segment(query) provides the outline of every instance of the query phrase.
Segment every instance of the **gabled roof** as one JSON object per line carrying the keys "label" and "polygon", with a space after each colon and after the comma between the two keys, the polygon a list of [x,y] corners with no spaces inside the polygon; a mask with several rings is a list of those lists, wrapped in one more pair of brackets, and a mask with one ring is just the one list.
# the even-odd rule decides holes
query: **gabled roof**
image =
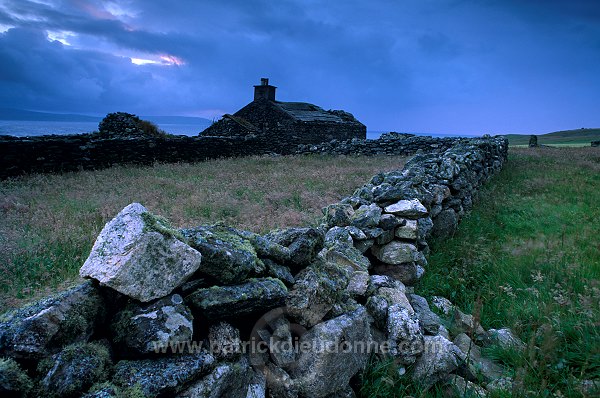
{"label": "gabled roof", "polygon": [[272,101],[273,104],[295,119],[305,122],[317,121],[324,122],[330,122],[343,123],[347,122],[339,116],[331,112],[326,111],[318,106],[309,103],[299,102],[286,102]]}

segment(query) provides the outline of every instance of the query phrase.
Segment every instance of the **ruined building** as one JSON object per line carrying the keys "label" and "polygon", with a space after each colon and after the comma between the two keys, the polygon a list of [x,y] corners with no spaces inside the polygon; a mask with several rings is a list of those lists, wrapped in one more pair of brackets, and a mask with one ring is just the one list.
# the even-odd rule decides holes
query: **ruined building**
{"label": "ruined building", "polygon": [[269,84],[268,78],[262,78],[260,85],[254,86],[254,100],[250,103],[232,115],[228,114],[201,133],[202,136],[240,137],[263,137],[276,142],[280,145],[316,144],[334,139],[343,140],[355,138],[366,139],[366,126],[356,120],[352,114],[339,110],[325,110],[313,104],[302,102],[285,102],[277,101],[275,95],[276,87]]}

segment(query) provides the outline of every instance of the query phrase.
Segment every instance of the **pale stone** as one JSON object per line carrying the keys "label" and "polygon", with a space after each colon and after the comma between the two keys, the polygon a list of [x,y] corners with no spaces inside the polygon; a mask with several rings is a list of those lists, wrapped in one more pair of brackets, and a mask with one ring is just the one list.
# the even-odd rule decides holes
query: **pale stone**
{"label": "pale stone", "polygon": [[95,279],[104,285],[132,298],[145,302],[166,296],[183,283],[201,266],[201,254],[169,232],[168,227],[160,224],[162,232],[151,230],[151,226],[146,225],[143,214],[148,213],[145,207],[138,203],[132,203],[126,207],[104,227],[97,239],[88,258],[80,270],[80,276]]}
{"label": "pale stone", "polygon": [[413,199],[411,200],[401,200],[394,204],[388,206],[384,208],[385,212],[399,216],[413,219],[422,217],[427,215],[427,210],[421,203],[418,199]]}
{"label": "pale stone", "polygon": [[416,240],[418,237],[418,231],[417,220],[406,220],[405,225],[396,228],[395,235],[396,237],[401,239]]}
{"label": "pale stone", "polygon": [[376,258],[384,263],[394,265],[413,262],[417,259],[417,249],[415,245],[397,241],[393,241],[383,246],[375,246],[371,248],[371,252]]}

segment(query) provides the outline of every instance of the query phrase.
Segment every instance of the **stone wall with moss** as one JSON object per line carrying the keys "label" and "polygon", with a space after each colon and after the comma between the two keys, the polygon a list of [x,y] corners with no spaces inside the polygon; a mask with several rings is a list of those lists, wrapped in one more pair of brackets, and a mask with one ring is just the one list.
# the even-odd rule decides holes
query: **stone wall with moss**
{"label": "stone wall with moss", "polygon": [[324,216],[319,226],[291,228],[260,235],[218,224],[174,231],[164,219],[151,214],[137,202],[124,208],[101,232],[79,274],[91,281],[0,317],[0,358],[0,393],[8,396],[161,397],[352,397],[359,393],[361,374],[372,356],[390,360],[397,371],[425,390],[438,386],[457,396],[510,395],[511,371],[481,354],[481,348],[494,343],[520,351],[524,345],[509,329],[484,330],[473,316],[463,313],[445,298],[435,297],[430,303],[412,290],[427,269],[428,246],[431,238],[442,239],[452,234],[464,213],[470,209],[481,185],[501,169],[507,157],[508,142],[504,138],[456,140],[441,151],[415,154],[401,170],[378,174],[348,197],[323,209]]}

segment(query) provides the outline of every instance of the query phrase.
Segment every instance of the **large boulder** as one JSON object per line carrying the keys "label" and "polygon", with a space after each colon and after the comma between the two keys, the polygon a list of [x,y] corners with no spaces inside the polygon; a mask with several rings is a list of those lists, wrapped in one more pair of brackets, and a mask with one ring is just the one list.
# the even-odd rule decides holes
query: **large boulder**
{"label": "large boulder", "polygon": [[181,296],[177,294],[163,298],[149,305],[141,305],[132,303],[125,309],[117,314],[112,322],[113,340],[116,344],[132,354],[147,354],[156,353],[174,343],[180,343],[192,340],[193,330],[193,317],[189,309],[185,305]]}
{"label": "large boulder", "polygon": [[224,286],[214,286],[210,288],[204,288],[200,289],[185,298],[188,305],[208,319],[215,320],[230,318],[257,313],[264,313],[271,309],[283,305],[288,295],[288,291],[286,287],[280,280],[272,278],[262,278],[258,279],[252,279],[240,285]]}
{"label": "large boulder", "polygon": [[292,372],[293,376],[302,396],[317,397],[323,397],[346,387],[353,376],[364,368],[369,357],[368,346],[371,342],[370,333],[369,317],[364,307],[360,306],[356,310],[317,325],[310,330],[300,338],[300,347],[310,347],[310,349],[302,350],[296,365]]}
{"label": "large boulder", "polygon": [[214,358],[208,353],[202,351],[197,353],[141,360],[124,360],[116,363],[113,381],[116,385],[126,388],[139,388],[145,397],[153,398],[159,396],[172,396],[182,391],[187,384],[210,372],[213,368]]}
{"label": "large boulder", "polygon": [[36,303],[3,315],[0,319],[0,356],[4,356],[28,360],[38,360],[58,351],[63,347],[71,343],[87,341],[94,331],[97,325],[103,322],[105,315],[105,306],[103,298],[90,281],[54,296],[42,300]]}
{"label": "large boulder", "polygon": [[79,343],[65,347],[59,354],[54,357],[54,362],[52,366],[41,382],[41,387],[46,396],[75,397],[88,390],[93,384],[105,381],[108,376],[110,368],[112,364],[108,349],[104,345],[97,343]]}
{"label": "large boulder", "polygon": [[212,277],[221,283],[227,284],[238,283],[242,281],[255,269],[261,267],[261,265],[254,247],[249,240],[241,236],[235,229],[220,225],[202,226],[190,229],[185,229],[181,230],[182,235],[189,241],[190,245],[202,254],[202,264],[199,271]]}
{"label": "large boulder", "polygon": [[138,203],[132,203],[126,207],[104,227],[97,239],[88,258],[80,270],[80,276],[87,278],[93,278],[102,284],[139,301],[146,302],[166,296],[183,283],[200,267],[202,257],[199,252],[183,242],[184,238],[175,230],[171,228],[166,220],[149,213],[145,207]]}

